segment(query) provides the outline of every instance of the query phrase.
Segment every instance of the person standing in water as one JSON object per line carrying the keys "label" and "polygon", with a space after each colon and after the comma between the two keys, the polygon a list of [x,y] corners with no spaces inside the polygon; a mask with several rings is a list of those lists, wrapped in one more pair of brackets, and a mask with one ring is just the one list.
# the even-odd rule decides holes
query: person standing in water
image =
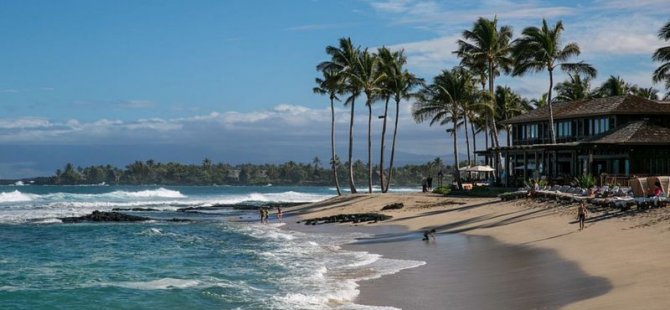
{"label": "person standing in water", "polygon": [[584,229],[585,223],[586,213],[587,215],[588,211],[583,201],[580,201],[580,204],[578,208],[578,218],[580,227],[579,229],[580,231]]}
{"label": "person standing in water", "polygon": [[434,229],[433,229],[429,231],[425,231],[423,235],[424,236],[422,240],[425,241],[430,241],[431,238],[434,242],[436,240],[435,237],[436,230]]}
{"label": "person standing in water", "polygon": [[283,212],[282,210],[278,205],[277,210],[277,215],[276,213],[278,221],[282,222],[283,220]]}
{"label": "person standing in water", "polygon": [[260,222],[263,223],[264,223],[265,219],[265,213],[263,208],[261,208],[263,207],[259,208]]}

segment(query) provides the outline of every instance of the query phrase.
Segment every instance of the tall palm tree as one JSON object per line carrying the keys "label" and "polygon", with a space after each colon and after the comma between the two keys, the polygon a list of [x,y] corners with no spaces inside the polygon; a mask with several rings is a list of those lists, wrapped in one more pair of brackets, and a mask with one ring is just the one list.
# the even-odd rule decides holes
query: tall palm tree
{"label": "tall palm tree", "polygon": [[430,119],[430,125],[438,123],[441,125],[452,124],[451,132],[453,133],[453,149],[455,162],[454,169],[457,181],[458,187],[462,188],[459,172],[459,163],[457,137],[455,133],[461,116],[463,103],[469,101],[473,101],[473,90],[470,77],[467,72],[460,67],[455,67],[449,71],[445,70],[439,75],[435,77],[432,84],[424,87],[420,92],[417,100],[413,108],[413,113],[414,119],[418,122],[423,122]]}
{"label": "tall palm tree", "polygon": [[628,83],[620,77],[612,75],[600,86],[594,92],[597,96],[602,97],[620,96],[630,94],[638,87],[635,85]]}
{"label": "tall palm tree", "polygon": [[[652,57],[653,61],[657,62],[661,62],[661,65],[654,71],[653,76],[653,81],[656,83],[663,82],[664,80],[666,90],[670,90],[670,45],[659,48],[656,50]],[[658,36],[661,40],[670,41],[670,20],[659,31]]]}
{"label": "tall palm tree", "polygon": [[533,27],[528,27],[523,30],[522,37],[514,41],[513,55],[515,60],[513,75],[522,75],[530,71],[538,72],[546,69],[549,73],[548,105],[549,109],[549,131],[552,144],[556,144],[556,140],[553,123],[552,95],[553,81],[553,72],[557,67],[564,71],[576,73],[582,73],[589,77],[595,77],[597,73],[596,69],[592,66],[583,62],[573,63],[565,62],[569,59],[580,54],[580,47],[575,43],[569,43],[565,46],[561,46],[561,34],[564,29],[561,21],[558,21],[551,29],[544,18],[541,28]]}
{"label": "tall palm tree", "polygon": [[369,193],[372,193],[372,170],[371,141],[372,105],[379,95],[381,90],[381,84],[386,75],[380,69],[379,58],[376,54],[368,52],[366,48],[365,50],[358,54],[358,60],[356,63],[355,70],[346,73],[353,83],[359,85],[366,96],[366,105],[368,108],[369,115],[368,120],[368,133],[367,137],[368,147],[368,177]]}
{"label": "tall palm tree", "polygon": [[563,82],[557,83],[554,89],[556,91],[557,95],[555,100],[559,102],[563,101],[563,102],[580,100],[592,98],[592,94],[590,89],[591,85],[591,78],[587,77],[582,77],[580,74],[576,73],[574,74],[569,74],[569,79]]}
{"label": "tall palm tree", "polygon": [[379,170],[380,186],[382,193],[386,192],[384,168],[385,140],[387,126],[388,110],[388,105],[392,95],[393,85],[398,75],[402,73],[402,71],[397,69],[401,62],[407,62],[403,55],[403,50],[396,52],[392,52],[387,47],[378,48],[381,69],[386,75],[382,82],[382,86],[379,94],[384,101],[384,113],[382,117],[383,119],[382,131],[380,145],[380,157]]}
{"label": "tall palm tree", "polygon": [[[384,119],[381,144],[380,169],[381,188],[384,193],[388,192],[392,178],[398,127],[399,113],[400,104],[402,100],[407,100],[415,96],[412,90],[417,86],[422,84],[423,80],[403,68],[406,64],[407,60],[403,50],[392,52],[384,47],[379,50],[380,61],[385,75],[383,86],[383,94],[386,98],[386,104],[384,112]],[[386,125],[388,101],[392,97],[395,103],[394,128],[388,174],[388,180],[384,184],[384,167],[383,169]]]}
{"label": "tall palm tree", "polygon": [[348,174],[350,190],[352,194],[357,192],[354,181],[353,154],[353,129],[355,110],[355,99],[362,93],[362,86],[358,83],[350,78],[351,72],[355,70],[358,60],[361,48],[353,46],[350,38],[341,38],[339,41],[339,47],[331,46],[326,47],[326,53],[331,56],[331,60],[320,63],[316,69],[322,71],[326,70],[334,72],[336,74],[345,76],[342,81],[345,91],[351,95],[346,99],[345,104],[351,107],[349,130],[348,168]]}
{"label": "tall palm tree", "polygon": [[337,173],[337,162],[336,160],[337,156],[335,150],[335,119],[334,102],[335,100],[339,101],[338,95],[343,93],[344,89],[342,81],[342,76],[334,73],[328,70],[323,70],[323,79],[319,78],[315,79],[317,86],[312,89],[315,94],[325,95],[329,95],[331,110],[331,167],[338,195],[341,195],[341,190]]}
{"label": "tall palm tree", "polygon": [[[473,24],[472,30],[465,30],[462,35],[464,39],[457,42],[459,48],[455,53],[467,63],[486,64],[489,90],[489,101],[491,106],[494,106],[493,100],[494,96],[494,81],[496,76],[500,71],[509,72],[511,66],[513,62],[510,57],[511,46],[512,30],[510,26],[502,26],[498,29],[497,20],[497,16],[492,20],[481,17]],[[490,115],[488,121],[487,127],[491,129],[492,139],[492,143],[496,150],[496,161],[500,164],[500,154],[498,150],[499,144],[496,121],[494,115]]]}
{"label": "tall palm tree", "polygon": [[[487,72],[487,64],[482,62],[477,63],[475,59],[469,58],[463,58],[461,61],[461,65],[471,73],[473,85],[477,84],[481,85],[481,90],[485,91],[488,77]],[[473,149],[472,147],[473,155],[473,162],[477,163],[476,145],[477,133],[481,131],[485,124],[476,129],[477,123],[476,125],[477,118],[481,118],[482,120],[486,120],[485,116],[481,115],[479,109],[477,108],[478,104],[469,104],[465,110],[464,116],[470,123],[470,127],[472,135]],[[486,147],[488,150],[488,130],[486,130]],[[467,127],[466,130],[466,144],[468,144],[467,133]],[[496,71],[494,75],[498,76],[500,72]],[[469,151],[468,153],[468,161],[470,161]],[[479,98],[483,98],[481,95]]]}

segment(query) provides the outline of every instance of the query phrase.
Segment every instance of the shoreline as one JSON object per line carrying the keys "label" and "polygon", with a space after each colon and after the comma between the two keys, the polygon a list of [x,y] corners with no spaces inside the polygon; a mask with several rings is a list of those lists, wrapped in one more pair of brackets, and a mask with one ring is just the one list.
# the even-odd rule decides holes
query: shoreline
{"label": "shoreline", "polygon": [[[670,289],[670,248],[666,247],[670,223],[670,209],[658,209],[645,212],[612,216],[599,213],[590,214],[586,229],[580,232],[577,225],[572,223],[576,216],[576,206],[529,200],[501,201],[496,198],[462,198],[420,193],[348,195],[289,209],[289,213],[303,219],[347,213],[377,212],[393,216],[392,220],[371,224],[357,224],[373,227],[398,225],[407,230],[405,240],[384,240],[380,238],[367,246],[387,258],[421,260],[426,251],[416,251],[405,256],[395,249],[410,245],[420,244],[421,231],[432,228],[437,230],[437,243],[445,242],[448,246],[456,236],[490,237],[503,245],[523,250],[553,252],[559,261],[546,257],[537,264],[549,264],[550,270],[560,269],[556,263],[571,263],[589,279],[599,279],[607,282],[592,282],[595,286],[576,281],[574,292],[545,292],[580,296],[565,304],[546,304],[550,307],[562,307],[568,309],[599,308],[633,308],[642,306],[646,309],[670,309],[670,301],[665,297]],[[365,304],[400,307],[412,310],[411,304],[383,304],[381,291],[390,296],[407,296],[408,288],[423,287],[413,277],[423,266],[371,281],[359,282],[361,292],[356,301]],[[427,295],[427,300],[437,300],[444,288],[436,280],[441,274],[424,273],[434,283],[415,293]],[[429,266],[445,263],[444,252],[426,260]],[[402,201],[404,208],[380,212],[383,206]],[[355,243],[346,247],[352,249],[364,249]],[[496,275],[506,279],[514,275],[510,273]],[[539,268],[526,273],[546,273]],[[353,227],[353,224],[336,224],[342,227]],[[546,279],[554,276],[539,276]],[[451,307],[459,308],[458,304]]]}

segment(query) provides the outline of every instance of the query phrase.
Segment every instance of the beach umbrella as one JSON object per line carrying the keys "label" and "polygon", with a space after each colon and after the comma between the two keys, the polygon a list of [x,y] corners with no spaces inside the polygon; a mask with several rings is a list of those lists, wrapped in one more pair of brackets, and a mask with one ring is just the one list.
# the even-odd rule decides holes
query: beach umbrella
{"label": "beach umbrella", "polygon": [[487,165],[485,166],[479,165],[477,166],[470,167],[466,170],[468,171],[473,172],[493,172],[495,169]]}

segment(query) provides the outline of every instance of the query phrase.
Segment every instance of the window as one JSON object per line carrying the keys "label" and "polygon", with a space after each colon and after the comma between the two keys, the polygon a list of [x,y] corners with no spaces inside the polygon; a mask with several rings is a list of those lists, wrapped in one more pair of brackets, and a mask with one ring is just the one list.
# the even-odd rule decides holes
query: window
{"label": "window", "polygon": [[558,137],[568,137],[572,136],[572,122],[570,121],[560,121],[562,122],[557,122],[555,125],[555,130]]}
{"label": "window", "polygon": [[589,122],[589,132],[591,135],[595,135],[603,133],[609,130],[610,129],[610,125],[609,118],[598,118],[596,119],[590,119]]}
{"label": "window", "polygon": [[519,128],[519,133],[518,135],[520,140],[528,140],[537,139],[538,137],[538,125],[536,124],[532,124],[528,125],[521,125],[517,128]]}
{"label": "window", "polygon": [[523,128],[523,139],[527,139],[529,140],[538,138],[538,125],[536,124],[531,124],[529,125],[524,125]]}

